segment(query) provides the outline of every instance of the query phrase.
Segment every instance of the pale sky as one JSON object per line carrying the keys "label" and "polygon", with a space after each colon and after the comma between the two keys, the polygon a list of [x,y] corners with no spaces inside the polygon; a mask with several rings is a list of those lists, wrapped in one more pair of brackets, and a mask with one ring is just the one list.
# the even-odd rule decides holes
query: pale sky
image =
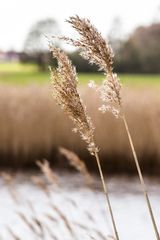
{"label": "pale sky", "polygon": [[50,17],[54,19],[59,23],[62,34],[73,35],[73,31],[64,20],[70,16],[77,14],[80,16],[89,18],[96,26],[100,30],[104,36],[106,36],[112,24],[115,17],[119,17],[121,20],[123,33],[124,35],[129,33],[135,28],[140,25],[146,25],[151,23],[157,19],[160,14],[160,10],[158,13],[158,7],[160,7],[160,0],[0,0],[0,28],[1,32],[0,37],[0,49],[6,50],[9,49],[21,50],[23,47],[24,41],[28,31],[33,24],[40,20],[45,19]]}

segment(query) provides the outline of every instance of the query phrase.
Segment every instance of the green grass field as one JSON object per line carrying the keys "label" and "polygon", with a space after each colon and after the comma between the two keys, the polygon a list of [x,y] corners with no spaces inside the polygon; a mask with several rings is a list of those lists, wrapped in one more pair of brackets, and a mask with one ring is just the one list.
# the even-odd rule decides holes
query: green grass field
{"label": "green grass field", "polygon": [[[7,84],[13,84],[24,85],[32,83],[35,84],[45,84],[49,83],[50,80],[49,71],[43,73],[38,71],[36,66],[29,64],[10,63],[6,64],[7,63],[1,63],[0,66],[0,83]],[[123,83],[128,86],[129,85],[133,85],[137,86],[142,85],[160,85],[160,75],[148,74],[147,75],[143,74],[120,74],[119,76],[122,82]],[[103,74],[97,73],[80,73],[79,76],[78,74],[80,83],[86,83],[90,80],[94,80],[98,83],[99,82],[104,78]]]}

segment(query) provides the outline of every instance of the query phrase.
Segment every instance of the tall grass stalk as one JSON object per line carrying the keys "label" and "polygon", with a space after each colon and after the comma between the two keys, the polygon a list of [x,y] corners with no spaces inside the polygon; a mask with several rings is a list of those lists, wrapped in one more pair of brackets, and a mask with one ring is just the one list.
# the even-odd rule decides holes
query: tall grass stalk
{"label": "tall grass stalk", "polygon": [[[29,166],[34,164],[35,159],[51,158],[54,163],[58,163],[55,150],[60,146],[64,146],[75,151],[79,155],[87,162],[90,169],[95,170],[95,166],[90,157],[86,157],[86,152],[83,144],[80,138],[72,132],[68,140],[71,123],[67,117],[58,108],[54,103],[50,96],[50,91],[48,86],[40,86],[30,85],[20,89],[13,86],[0,86],[0,94],[1,98],[0,111],[0,151],[1,157],[0,166],[21,167]],[[127,119],[130,128],[135,130],[133,131],[134,143],[138,156],[141,160],[141,167],[147,172],[151,174],[155,173],[159,174],[160,160],[160,128],[156,127],[160,125],[159,111],[160,97],[158,88],[151,88],[147,85],[142,88],[135,88],[127,87],[123,89],[123,98],[125,102],[125,110],[127,114]],[[127,141],[126,134],[123,134],[122,122],[115,119],[109,114],[102,114],[96,110],[100,107],[99,94],[91,89],[80,83],[79,90],[86,104],[91,116],[94,116],[94,120],[96,127],[95,136],[101,151],[101,157],[104,161],[104,167],[103,171],[112,169],[115,172],[128,170],[134,172],[134,168],[131,168],[130,160],[131,156]],[[109,140],[106,149],[106,135]],[[116,168],[114,167],[115,161],[112,161],[113,157],[116,161]],[[111,157],[106,160],[106,155]],[[36,112],[36,114],[30,114],[30,112]]]}
{"label": "tall grass stalk", "polygon": [[157,240],[160,240],[158,229],[155,220],[150,202],[144,181],[141,169],[133,143],[126,118],[123,110],[123,106],[121,96],[121,84],[117,74],[113,73],[113,56],[114,58],[113,52],[109,44],[103,39],[101,35],[97,30],[90,22],[88,19],[84,19],[77,16],[71,17],[66,21],[71,24],[74,29],[76,29],[80,36],[80,38],[76,40],[64,37],[60,38],[75,46],[80,48],[81,52],[80,53],[83,58],[87,60],[92,64],[96,64],[99,68],[99,69],[103,71],[106,77],[101,86],[99,87],[96,86],[92,80],[89,85],[94,88],[100,93],[100,97],[102,101],[102,105],[99,109],[104,113],[108,111],[112,112],[114,116],[118,118],[118,117],[122,118],[128,137],[134,159],[136,166],[141,185],[145,198],[154,229]]}
{"label": "tall grass stalk", "polygon": [[87,114],[86,108],[83,104],[80,96],[77,90],[77,85],[78,81],[76,71],[71,62],[68,58],[65,53],[55,46],[51,45],[50,48],[52,54],[54,58],[56,58],[58,65],[57,69],[51,69],[51,73],[52,87],[53,96],[56,102],[74,123],[75,127],[73,130],[75,132],[79,132],[82,139],[86,142],[88,151],[96,158],[96,160],[102,183],[103,188],[106,198],[107,207],[108,207],[112,222],[113,226],[114,233],[116,237],[116,240],[119,240],[119,238],[111,205],[109,197],[108,189],[105,182],[98,154],[99,149],[97,147],[94,140],[94,128],[90,118]]}
{"label": "tall grass stalk", "polygon": [[116,224],[113,213],[111,204],[108,192],[108,188],[106,182],[105,184],[104,176],[102,170],[102,168],[100,162],[99,156],[97,152],[95,152],[95,156],[99,172],[100,175],[103,188],[103,190],[105,194],[107,205],[108,210],[109,208],[110,217],[111,215],[111,220],[113,225],[114,233],[116,237],[117,240],[119,240],[119,237],[117,229]]}
{"label": "tall grass stalk", "polygon": [[139,162],[137,156],[132,139],[129,129],[127,121],[125,115],[122,116],[122,117],[127,134],[129,141],[132,152],[136,166],[140,181],[142,188],[146,201],[150,215],[154,229],[156,236],[157,240],[159,240],[160,238],[158,230],[153,213],[149,197],[147,191],[146,187],[142,173]]}
{"label": "tall grass stalk", "polygon": [[[84,162],[80,159],[79,158],[75,153],[70,151],[66,149],[61,147],[60,149],[60,153],[66,156],[73,167],[74,166],[85,178],[87,183],[91,183],[92,181],[91,176],[88,171]],[[103,190],[105,194],[107,205],[107,210],[109,209],[110,214],[114,229],[115,235],[116,235],[116,239],[120,239],[119,238],[116,225],[114,218],[114,217],[110,201],[108,192],[107,185],[105,182],[104,176],[102,170],[98,153],[95,150],[94,155],[96,159],[97,164],[100,176],[102,184]]]}

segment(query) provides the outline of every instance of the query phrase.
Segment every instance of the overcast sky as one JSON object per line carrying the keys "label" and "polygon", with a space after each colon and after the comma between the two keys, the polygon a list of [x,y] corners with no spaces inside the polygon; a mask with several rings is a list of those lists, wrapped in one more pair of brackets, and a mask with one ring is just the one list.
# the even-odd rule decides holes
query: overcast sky
{"label": "overcast sky", "polygon": [[59,23],[62,34],[70,35],[74,33],[69,26],[65,22],[64,24],[64,19],[68,18],[69,16],[77,14],[81,16],[89,18],[96,26],[100,30],[105,37],[112,24],[115,17],[119,17],[121,20],[121,24],[122,30],[124,35],[130,32],[139,25],[146,25],[156,20],[160,14],[158,11],[158,7],[160,7],[160,0],[0,0],[0,28],[1,32],[0,37],[0,49],[6,50],[11,49],[21,50],[27,33],[32,25],[39,20],[41,20],[50,17],[54,18]]}

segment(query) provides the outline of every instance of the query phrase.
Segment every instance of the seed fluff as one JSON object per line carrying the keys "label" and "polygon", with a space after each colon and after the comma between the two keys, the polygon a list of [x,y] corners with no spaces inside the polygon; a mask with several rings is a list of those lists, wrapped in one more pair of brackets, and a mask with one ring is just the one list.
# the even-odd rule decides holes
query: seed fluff
{"label": "seed fluff", "polygon": [[89,151],[93,156],[98,150],[94,141],[94,128],[90,118],[87,114],[86,112],[86,108],[83,104],[80,96],[77,90],[78,79],[77,78],[76,70],[67,56],[63,51],[56,47],[52,45],[50,45],[50,50],[54,58],[56,58],[58,63],[58,67],[55,69],[50,69],[51,75],[53,96],[57,104],[60,105],[63,110],[69,117],[73,122],[75,126],[74,130],[72,131],[77,132],[79,132],[82,139],[87,143],[87,147]]}

